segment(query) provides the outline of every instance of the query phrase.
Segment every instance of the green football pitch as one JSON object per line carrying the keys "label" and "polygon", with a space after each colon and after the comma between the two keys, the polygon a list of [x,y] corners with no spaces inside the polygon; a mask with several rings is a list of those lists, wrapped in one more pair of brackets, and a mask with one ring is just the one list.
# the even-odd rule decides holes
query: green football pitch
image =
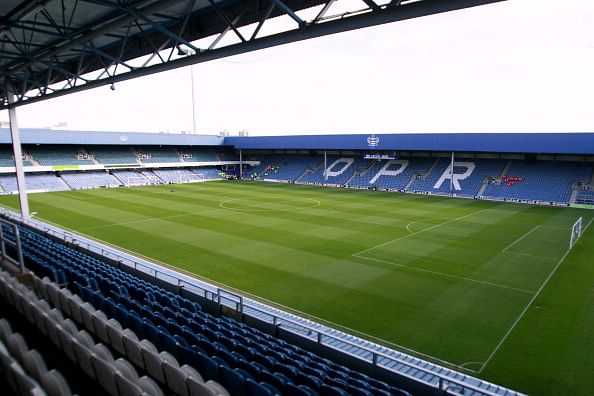
{"label": "green football pitch", "polygon": [[[529,394],[588,394],[594,387],[594,267],[593,257],[594,233],[589,227],[594,211],[440,197],[248,182],[210,182],[197,184],[75,191],[29,195],[31,210],[37,212],[36,217],[160,262],[352,333]],[[582,216],[586,231],[572,251],[568,249],[571,227]],[[17,196],[1,196],[0,203],[17,208]]]}

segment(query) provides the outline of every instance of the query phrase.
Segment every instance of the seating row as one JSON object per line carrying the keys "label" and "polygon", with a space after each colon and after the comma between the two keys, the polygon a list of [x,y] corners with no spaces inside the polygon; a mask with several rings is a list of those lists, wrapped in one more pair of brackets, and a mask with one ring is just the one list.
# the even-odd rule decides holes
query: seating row
{"label": "seating row", "polygon": [[60,372],[54,369],[48,370],[43,357],[36,349],[29,349],[25,340],[21,334],[12,331],[10,323],[5,318],[0,318],[0,374],[4,374],[14,393],[28,395],[70,396],[71,392],[68,384]]}
{"label": "seating row", "polygon": [[246,325],[225,317],[215,317],[202,311],[197,304],[186,301],[181,297],[135,277],[85,254],[71,249],[32,232],[23,229],[21,233],[24,247],[24,255],[31,268],[42,276],[48,276],[67,287],[81,298],[102,311],[121,325],[174,356],[180,363],[192,365],[209,380],[219,381],[233,394],[259,395],[278,394],[315,395],[401,395],[405,392],[292,345]]}
{"label": "seating row", "polygon": [[[155,346],[147,340],[139,341],[134,333],[123,330],[115,320],[108,321],[104,314],[65,289],[61,289],[47,278],[43,280],[33,276],[35,290],[41,295],[48,295],[53,308],[43,299],[36,300],[35,294],[28,290],[12,292],[13,296],[8,298],[11,303],[57,346],[91,378],[95,380],[111,395],[132,395],[136,394],[155,395],[164,395],[159,384],[175,394],[191,396],[225,396],[229,395],[221,386],[213,382],[204,383],[201,375],[194,369],[186,365],[180,367],[175,358],[165,352],[158,352]],[[95,343],[91,334],[95,335],[106,344]],[[114,358],[111,346],[114,351],[126,358]],[[114,335],[119,335],[120,342],[112,343]],[[139,376],[137,368],[142,372],[146,372],[148,376]],[[86,330],[78,330],[76,323],[84,326]],[[62,312],[72,317],[64,319]],[[126,347],[116,347],[123,344],[126,339]],[[108,334],[107,328],[111,329]]]}

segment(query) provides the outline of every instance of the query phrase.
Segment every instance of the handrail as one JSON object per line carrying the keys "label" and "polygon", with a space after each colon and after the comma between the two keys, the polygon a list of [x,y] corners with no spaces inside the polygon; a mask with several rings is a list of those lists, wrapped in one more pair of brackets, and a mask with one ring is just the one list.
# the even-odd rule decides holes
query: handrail
{"label": "handrail", "polygon": [[[19,230],[17,225],[13,223],[0,218],[0,239],[1,255],[2,259],[7,260],[13,264],[19,267],[20,274],[24,272],[24,263],[23,259],[21,246],[20,235]],[[5,238],[1,225],[6,225],[12,228],[15,235],[15,241]],[[16,249],[17,258],[10,257],[6,252],[6,244]]]}
{"label": "handrail", "polygon": [[[494,392],[445,374],[441,374],[395,356],[363,346],[306,325],[290,318],[298,316],[286,313],[282,316],[270,312],[278,309],[270,307],[266,310],[259,308],[256,304],[266,305],[225,289],[185,275],[155,263],[149,262],[96,241],[38,220],[23,219],[15,212],[0,207],[0,214],[69,243],[100,255],[153,277],[157,280],[165,281],[179,288],[189,287],[199,292],[196,294],[247,315],[246,309],[270,317],[270,323],[277,326],[287,323],[298,328],[302,328],[307,335],[301,334],[296,330],[289,327],[282,328],[297,336],[316,342],[320,345],[334,349],[370,364],[393,372],[429,386],[445,391],[449,394],[457,394],[464,395],[467,390],[486,396],[499,396],[503,393]],[[386,366],[382,359],[406,366],[432,376],[437,381],[423,380]],[[371,359],[338,349],[326,340],[334,340],[356,348],[365,353],[371,354]],[[496,389],[504,390],[506,395],[514,395],[521,396],[522,394],[488,382],[463,374],[466,377],[473,378],[476,382],[488,384]],[[444,368],[444,367],[428,362],[434,367]],[[450,393],[455,389],[460,389],[459,393]],[[395,351],[397,354],[410,356],[402,352]],[[445,368],[449,372],[456,372],[451,369]],[[369,340],[359,339],[370,344]],[[235,301],[227,296],[236,297]],[[416,361],[421,359],[412,356]],[[230,301],[226,305],[225,300]],[[388,348],[378,345],[382,348]]]}

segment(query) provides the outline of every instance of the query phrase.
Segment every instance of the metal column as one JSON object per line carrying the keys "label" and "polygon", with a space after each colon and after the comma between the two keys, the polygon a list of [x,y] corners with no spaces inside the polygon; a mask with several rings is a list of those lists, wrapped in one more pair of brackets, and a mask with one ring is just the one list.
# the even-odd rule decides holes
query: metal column
{"label": "metal column", "polygon": [[239,173],[239,179],[242,180],[243,178],[243,162],[242,155],[242,151],[240,148],[239,153],[239,159],[240,165],[239,163],[240,168]]}
{"label": "metal column", "polygon": [[[22,219],[30,219],[28,200],[27,196],[24,171],[22,157],[22,153],[16,111],[15,107],[10,106],[8,110],[9,114],[9,118],[13,148],[14,159],[19,196],[19,200]],[[8,102],[11,106],[15,101],[11,86],[7,85],[9,89],[7,91]]]}
{"label": "metal column", "polygon": [[451,155],[450,174],[450,194],[453,195],[453,184],[454,166],[454,152],[452,151]]}
{"label": "metal column", "polygon": [[325,149],[324,152],[324,184],[326,184],[328,179],[327,170],[327,153]]}

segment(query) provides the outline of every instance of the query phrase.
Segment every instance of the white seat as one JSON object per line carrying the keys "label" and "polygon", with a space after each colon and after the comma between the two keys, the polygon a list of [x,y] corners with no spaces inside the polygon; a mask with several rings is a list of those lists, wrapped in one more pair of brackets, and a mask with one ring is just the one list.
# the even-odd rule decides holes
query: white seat
{"label": "white seat", "polygon": [[104,342],[109,343],[109,339],[106,327],[107,319],[106,315],[101,311],[97,310],[92,316],[94,332],[100,340]]}
{"label": "white seat", "polygon": [[117,358],[114,363],[116,370],[120,372],[123,376],[134,382],[138,381],[139,377],[137,372],[133,365],[127,360],[122,358]]}
{"label": "white seat", "polygon": [[97,356],[104,360],[113,365],[115,361],[113,356],[109,348],[104,345],[100,343],[98,343],[91,348],[92,353]]}
{"label": "white seat", "polygon": [[95,378],[95,373],[92,366],[91,359],[91,349],[94,343],[91,337],[86,331],[82,330],[75,334],[72,344],[74,351],[76,355],[76,359],[79,365],[83,371],[93,378]]}
{"label": "white seat", "polygon": [[46,324],[48,333],[48,336],[53,343],[59,348],[62,349],[62,344],[61,339],[59,335],[60,332],[63,331],[60,325],[62,321],[61,319],[60,322],[56,322],[50,319],[48,319]]}
{"label": "white seat", "polygon": [[144,376],[139,379],[139,385],[143,391],[147,396],[164,396],[163,392],[157,383],[150,378]]}
{"label": "white seat", "polygon": [[189,392],[187,384],[187,380],[189,376],[188,372],[179,367],[178,363],[169,360],[165,358],[162,362],[163,372],[164,370],[165,381],[170,390],[172,390],[175,394],[183,396],[189,396]]}
{"label": "white seat", "polygon": [[94,331],[93,320],[92,315],[96,310],[90,303],[86,302],[80,307],[80,310],[82,319],[82,323],[83,323],[85,328],[91,331]]}
{"label": "white seat", "polygon": [[5,344],[11,356],[17,360],[17,361],[22,362],[25,354],[29,349],[24,339],[21,334],[17,333],[12,333],[7,339]]}
{"label": "white seat", "polygon": [[140,341],[134,332],[128,329],[125,329],[122,334],[122,338],[125,350],[125,355],[127,358],[129,360],[138,367],[144,368],[144,363],[142,357]]}
{"label": "white seat", "polygon": [[48,298],[47,294],[45,290],[45,284],[42,279],[37,276],[33,275],[32,274],[33,286],[35,291],[40,298],[47,300]]}
{"label": "white seat", "polygon": [[102,358],[99,354],[93,353],[91,355],[91,359],[92,365],[96,375],[97,380],[101,385],[110,395],[114,396],[118,396],[118,390],[116,382],[116,369],[112,358],[111,362]]}
{"label": "white seat", "polygon": [[141,340],[141,352],[145,370],[151,377],[162,383],[166,383],[162,364],[163,358],[158,352],[152,343],[150,343],[146,340]]}
{"label": "white seat", "polygon": [[230,394],[222,385],[215,381],[211,380],[210,380],[205,383],[205,386],[213,392],[214,392],[213,395],[220,396],[230,396]]}
{"label": "white seat", "polygon": [[71,333],[63,328],[61,328],[61,332],[60,330],[58,334],[62,345],[62,348],[64,352],[72,362],[77,363],[77,356],[73,345],[74,341],[74,336],[78,331],[76,330]]}
{"label": "white seat", "polygon": [[123,342],[123,331],[122,327],[118,321],[114,319],[109,319],[106,324],[106,328],[107,334],[109,340],[109,344],[118,352],[125,356],[126,353],[125,348]]}
{"label": "white seat", "polygon": [[0,341],[5,342],[6,340],[13,332],[9,322],[5,319],[4,318],[0,318]]}
{"label": "white seat", "polygon": [[59,295],[58,293],[60,307],[62,311],[63,312],[68,316],[72,316],[71,309],[69,302],[69,300],[72,296],[72,293],[66,288],[62,288],[60,289],[59,290]]}
{"label": "white seat", "polygon": [[61,323],[64,319],[64,318],[60,310],[56,308],[52,308],[48,313],[48,316],[57,323]]}
{"label": "white seat", "polygon": [[59,286],[53,282],[48,282],[44,285],[46,285],[46,292],[48,296],[48,300],[51,304],[52,306],[56,308],[60,308],[59,293]]}
{"label": "white seat", "polygon": [[70,310],[71,316],[77,323],[82,324],[84,323],[83,320],[81,312],[81,307],[84,303],[84,302],[78,295],[74,294],[68,298],[68,302],[70,306]]}
{"label": "white seat", "polygon": [[22,365],[25,370],[37,381],[41,381],[42,377],[48,370],[44,360],[37,350],[30,350],[23,355]]}
{"label": "white seat", "polygon": [[139,380],[133,381],[128,378],[120,371],[116,371],[115,376],[116,383],[118,390],[120,396],[139,396],[143,395],[143,391],[138,382]]}
{"label": "white seat", "polygon": [[54,370],[50,370],[43,375],[41,379],[41,383],[45,392],[46,392],[48,396],[68,396],[73,395],[67,382],[64,378],[58,371]]}

